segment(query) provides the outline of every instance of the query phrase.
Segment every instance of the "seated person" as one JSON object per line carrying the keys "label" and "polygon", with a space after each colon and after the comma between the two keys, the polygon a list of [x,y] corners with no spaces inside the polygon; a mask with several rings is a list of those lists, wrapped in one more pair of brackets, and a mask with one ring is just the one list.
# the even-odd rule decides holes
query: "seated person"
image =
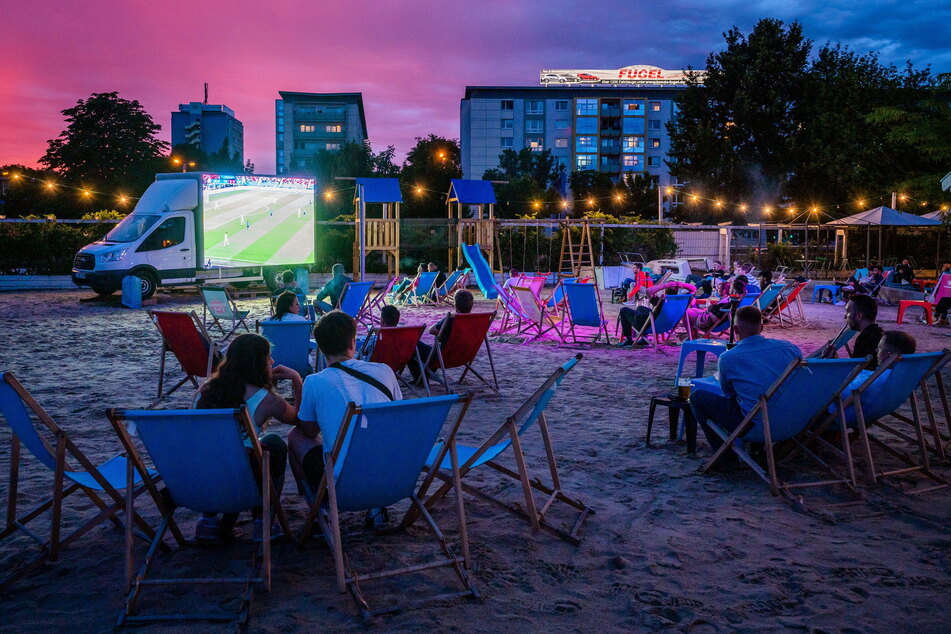
{"label": "seated person", "polygon": [[[891,358],[898,355],[915,354],[917,345],[916,340],[911,335],[903,331],[892,330],[884,332],[878,345],[874,358],[876,367],[885,363]],[[891,370],[887,369],[862,393],[862,403],[873,403],[879,396],[886,383]],[[872,369],[866,368],[861,371],[843,391],[843,398],[847,397],[854,390],[860,386],[876,372]],[[855,421],[854,408],[850,406],[846,410],[847,423],[851,426]],[[834,403],[829,406],[829,412],[833,413],[837,410]],[[869,424],[874,421],[865,421]]]}
{"label": "seated person", "polygon": [[761,293],[768,289],[773,283],[773,272],[768,269],[763,269],[760,273],[757,279],[759,288]]}
{"label": "seated person", "polygon": [[690,394],[691,409],[714,452],[723,442],[708,424],[710,420],[729,434],[758,403],[760,398],[781,375],[791,361],[802,358],[802,354],[798,347],[787,341],[767,338],[762,335],[762,315],[756,306],[744,306],[737,310],[734,327],[737,340],[736,346],[722,353],[718,360],[718,371],[721,393],[697,389]]}
{"label": "seated person", "polygon": [[[311,375],[304,381],[299,413],[300,424],[288,434],[289,451],[294,459],[291,463],[297,479],[306,483],[312,492],[316,491],[324,472],[324,446],[329,451],[333,446],[349,403],[360,405],[402,400],[402,395],[395,375],[388,365],[355,359],[356,320],[341,311],[335,310],[324,315],[314,328],[314,336],[319,348],[326,358],[328,367],[318,373]],[[385,509],[375,509],[367,515],[367,522],[379,527],[386,522]]]}
{"label": "seated person", "polygon": [[621,288],[625,291],[628,302],[634,302],[640,290],[649,288],[653,283],[651,277],[643,269],[643,264],[639,262],[634,263],[634,271],[635,278],[626,278],[621,284]]}
{"label": "seated person", "polygon": [[305,317],[300,315],[301,307],[298,297],[290,291],[286,291],[278,296],[275,301],[275,314],[268,320],[273,321],[281,321],[285,322],[298,321],[310,321]]}
{"label": "seated person", "polygon": [[285,292],[291,292],[297,296],[301,307],[307,306],[307,299],[305,293],[298,286],[294,272],[290,270],[286,270],[281,274],[282,286],[275,290],[272,294],[272,300],[275,299]]}
{"label": "seated person", "polygon": [[717,277],[722,277],[726,275],[721,261],[714,261],[712,266],[707,273],[708,276]]}
{"label": "seated person", "polygon": [[[620,309],[619,318],[621,326],[622,340],[618,347],[626,348],[634,346],[633,333],[640,332],[652,314],[655,319],[660,313],[663,305],[663,296],[657,296],[663,291],[667,294],[677,294],[680,288],[685,288],[690,292],[696,292],[696,288],[689,284],[670,281],[663,284],[652,286],[646,290],[651,307],[639,306],[634,309],[625,306]],[[637,345],[647,345],[647,341],[643,339],[636,341]]]}
{"label": "seated person", "polygon": [[842,287],[842,292],[843,300],[846,301],[854,294],[862,294],[866,295],[877,296],[880,287],[884,281],[883,269],[879,266],[872,266],[869,271],[869,275],[865,276],[858,280],[854,274],[847,280],[846,285]]}
{"label": "seated person", "polygon": [[[237,336],[229,346],[224,360],[210,380],[201,387],[198,397],[196,409],[236,408],[246,404],[255,429],[261,434],[259,440],[263,448],[270,456],[271,479],[278,496],[282,492],[288,447],[279,435],[262,431],[269,419],[273,418],[290,425],[298,425],[297,409],[272,390],[275,379],[290,379],[295,403],[300,403],[302,388],[301,376],[295,371],[283,366],[273,366],[268,339],[256,334],[248,333]],[[215,514],[205,514],[197,521],[195,533],[196,540],[203,541],[229,540],[232,536],[232,530],[238,514],[224,514],[221,519]],[[258,508],[253,510],[255,536],[259,542],[263,532],[262,510]],[[272,519],[271,537],[276,538],[283,534],[279,525]],[[251,448],[251,439],[245,439],[245,447]]]}
{"label": "seated person", "polygon": [[905,258],[896,268],[890,282],[896,284],[911,284],[915,277],[914,271],[910,263],[909,259]]}
{"label": "seated person", "polygon": [[873,361],[869,369],[877,369],[876,353],[884,330],[876,322],[878,305],[876,301],[868,295],[853,295],[846,307],[844,318],[849,328],[857,332],[851,355],[852,358],[862,358],[869,355],[873,355]]}
{"label": "seated person", "polygon": [[754,268],[753,262],[744,262],[740,268],[740,275],[741,275],[747,278],[747,286],[746,293],[761,293],[761,287],[756,278],[751,275]]}
{"label": "seated person", "polygon": [[707,334],[725,318],[727,318],[731,309],[731,301],[741,299],[745,296],[747,287],[747,278],[743,275],[738,275],[730,284],[728,293],[721,292],[721,296],[719,300],[704,309],[688,307],[686,317],[694,333],[701,331]]}
{"label": "seated person", "polygon": [[[456,314],[467,314],[471,312],[474,304],[474,298],[471,292],[467,290],[458,290],[453,298]],[[451,330],[451,321],[443,327],[449,316],[445,316],[429,329],[430,334],[437,336],[442,346],[448,341]],[[420,382],[422,369],[414,356],[407,365],[415,382]],[[426,364],[433,347],[421,341],[416,345],[422,363]]]}
{"label": "seated person", "polygon": [[418,266],[415,276],[411,278],[407,277],[395,285],[392,292],[395,301],[404,301],[411,291],[413,289],[417,287],[420,275],[425,271],[425,267],[421,262]]}
{"label": "seated person", "polygon": [[502,286],[503,290],[508,291],[513,284],[517,284],[521,276],[518,270],[513,267],[509,272],[509,276],[505,279]]}
{"label": "seated person", "polygon": [[440,288],[445,283],[447,279],[447,275],[443,272],[439,271],[438,266],[433,262],[429,262],[428,266],[427,268],[429,272],[438,272],[434,285],[434,288]]}
{"label": "seated person", "polygon": [[[369,335],[365,338],[358,338],[356,343],[358,352],[358,358],[365,359],[371,359],[376,343],[378,334],[377,329],[373,329]],[[380,328],[398,327],[401,316],[399,309],[395,306],[391,305],[384,305],[380,312]]]}
{"label": "seated person", "polygon": [[[316,295],[313,303],[316,311],[322,314],[334,310],[337,306],[344,289],[347,283],[353,282],[352,278],[346,276],[344,266],[339,263],[333,265],[332,270],[333,277]],[[325,299],[330,301],[321,301]]]}

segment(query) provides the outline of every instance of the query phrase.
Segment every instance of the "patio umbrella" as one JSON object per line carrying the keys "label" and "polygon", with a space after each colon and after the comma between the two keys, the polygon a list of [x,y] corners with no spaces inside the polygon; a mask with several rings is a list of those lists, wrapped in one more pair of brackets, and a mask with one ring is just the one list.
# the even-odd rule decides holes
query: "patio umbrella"
{"label": "patio umbrella", "polygon": [[870,257],[870,234],[872,226],[879,226],[879,241],[878,258],[881,262],[882,254],[882,227],[887,226],[940,226],[941,222],[935,219],[902,212],[885,206],[882,206],[826,223],[829,226],[866,226],[868,230],[867,235],[867,265]]}
{"label": "patio umbrella", "polygon": [[950,213],[948,211],[939,210],[922,215],[921,217],[935,220],[942,221],[944,217]]}

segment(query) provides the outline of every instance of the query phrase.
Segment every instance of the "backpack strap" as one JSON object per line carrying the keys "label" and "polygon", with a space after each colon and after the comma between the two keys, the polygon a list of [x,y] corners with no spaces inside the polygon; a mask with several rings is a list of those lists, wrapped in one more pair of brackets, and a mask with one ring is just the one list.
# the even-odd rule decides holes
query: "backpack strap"
{"label": "backpack strap", "polygon": [[395,400],[391,391],[382,383],[370,375],[344,365],[340,362],[335,362],[328,367],[342,371],[357,379],[362,381],[374,387],[386,396],[390,402]]}

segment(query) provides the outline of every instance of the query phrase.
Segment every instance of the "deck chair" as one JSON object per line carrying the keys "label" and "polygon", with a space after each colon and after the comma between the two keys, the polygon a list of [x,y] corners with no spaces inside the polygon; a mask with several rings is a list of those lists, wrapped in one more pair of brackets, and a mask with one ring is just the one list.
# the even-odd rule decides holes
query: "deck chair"
{"label": "deck chair", "polygon": [[838,351],[844,348],[846,352],[846,356],[851,356],[851,351],[848,344],[857,333],[857,331],[844,327],[833,339],[829,341],[827,345],[821,346],[808,356],[808,358],[820,358],[827,347],[831,349],[831,358],[838,357]]}
{"label": "deck chair", "polygon": [[370,292],[374,284],[371,280],[367,282],[349,282],[345,285],[338,302],[336,308],[344,312],[352,317],[359,323],[368,328],[372,325],[372,320],[370,302]]}
{"label": "deck chair", "polygon": [[579,278],[571,277],[566,278],[563,278],[556,282],[551,294],[545,303],[546,307],[550,310],[556,310],[561,308],[565,300],[563,284],[567,283],[579,281]]}
{"label": "deck chair", "polygon": [[311,337],[314,327],[314,323],[310,321],[275,321],[265,320],[256,322],[256,331],[268,340],[271,345],[271,355],[274,360],[274,365],[282,365],[293,369],[303,378],[315,372],[309,358],[311,347]]}
{"label": "deck chair", "polygon": [[539,339],[548,332],[554,331],[562,342],[565,342],[559,329],[560,323],[546,309],[544,305],[532,288],[513,285],[509,288],[514,294],[521,314],[523,318],[517,332],[532,335],[523,344]]}
{"label": "deck chair", "polygon": [[[0,589],[4,589],[44,562],[56,562],[62,550],[107,519],[122,529],[124,524],[116,516],[126,505],[120,490],[126,487],[126,457],[118,455],[97,466],[92,463],[16,378],[12,372],[0,372],[0,413],[12,431],[10,446],[10,472],[8,484],[6,522],[0,534],[0,540],[20,530],[38,544],[40,551],[35,557],[0,579]],[[21,444],[53,475],[52,496],[27,513],[18,515],[19,472],[21,459]],[[76,491],[83,493],[99,510],[66,536],[62,530],[63,500]],[[51,514],[49,537],[41,536],[27,525],[48,510]],[[135,472],[130,495],[137,496],[144,491],[139,473]],[[130,515],[138,527],[151,538],[153,531],[139,515]],[[78,463],[78,468],[73,468],[67,461]]]}
{"label": "deck chair", "polygon": [[[126,470],[129,481],[134,467],[144,471],[144,462],[126,427],[134,424],[138,437],[162,478],[164,490],[160,491],[153,476],[144,477],[144,484],[161,514],[162,522],[139,569],[135,573],[131,535],[127,527],[125,546],[125,579],[128,592],[116,626],[130,623],[163,621],[206,620],[247,622],[255,585],[262,584],[267,592],[271,584],[270,521],[273,509],[283,530],[289,534],[286,518],[270,478],[269,453],[263,452],[246,407],[240,409],[107,411],[108,417],[131,458]],[[179,507],[202,513],[238,513],[261,505],[264,519],[262,542],[256,549],[247,574],[212,578],[149,578],[156,553],[168,531],[181,547],[186,544],[173,515]],[[235,612],[167,613],[139,614],[139,602],[145,589],[157,585],[186,587],[207,584],[222,585],[237,585],[242,588],[239,609]],[[200,448],[200,459],[183,444],[186,438],[190,446]],[[126,498],[127,514],[134,510],[134,499]],[[251,439],[251,449],[245,447],[245,438]]]}
{"label": "deck chair", "polygon": [[567,324],[567,333],[571,335],[573,342],[578,343],[576,328],[583,327],[596,329],[595,336],[592,343],[597,343],[603,333],[606,343],[610,345],[610,339],[607,328],[607,322],[604,318],[603,307],[597,285],[593,284],[573,282],[562,283],[565,295],[565,306],[562,312],[562,340],[566,339],[565,325]]}
{"label": "deck chair", "polygon": [[497,283],[492,283],[496,292],[496,312],[498,313],[501,308],[501,318],[497,322],[495,333],[497,335],[512,331],[516,333],[520,332],[523,324],[531,321],[531,319],[515,298],[510,286],[508,291]]}
{"label": "deck chair", "polygon": [[[424,365],[429,371],[441,373],[443,387],[451,394],[446,369],[464,368],[459,380],[460,384],[470,372],[497,395],[501,395],[490,347],[487,337],[491,323],[497,313],[480,312],[463,314],[449,313],[436,337],[434,345]],[[472,367],[479,350],[484,345],[492,375],[492,384]],[[443,332],[449,328],[449,338],[442,344]]]}
{"label": "deck chair", "polygon": [[[207,316],[210,315],[213,321],[213,325],[218,327],[223,336],[223,340],[230,338],[236,331],[239,326],[244,326],[246,331],[251,332],[246,319],[251,311],[239,311],[234,301],[225,287],[202,286],[198,287],[203,297],[203,313],[202,322],[207,325]],[[227,333],[220,320],[230,321],[231,327]]]}
{"label": "deck chair", "polygon": [[[349,403],[333,447],[324,454],[325,474],[319,485],[299,539],[301,545],[309,537],[315,519],[333,554],[338,592],[349,591],[364,619],[369,622],[377,616],[397,610],[399,606],[371,609],[364,594],[364,585],[370,581],[444,567],[451,568],[464,589],[418,600],[417,604],[422,605],[434,600],[481,596],[467,570],[471,566],[463,499],[458,495],[456,502],[462,555],[457,555],[423,502],[436,474],[429,472],[417,486],[428,456],[434,451],[440,460],[448,459],[453,479],[459,483],[458,459],[455,444],[456,433],[473,397],[443,396],[358,406]],[[405,530],[421,515],[440,548],[443,556],[425,562],[366,574],[356,572],[344,550],[340,516],[342,512],[354,512],[389,506],[408,499],[412,505],[397,530]],[[450,420],[444,442],[437,444],[442,428]],[[454,421],[450,417],[451,407],[462,404]]]}
{"label": "deck chair", "polygon": [[[187,312],[159,311],[147,310],[147,314],[161,334],[163,340],[157,396],[150,406],[153,407],[160,401],[174,392],[189,380],[197,390],[200,385],[197,379],[208,379],[217,365],[220,356],[215,344],[194,311]],[[166,392],[163,393],[166,359],[166,355],[171,350],[186,376]]]}
{"label": "deck chair", "polygon": [[691,294],[665,295],[659,314],[655,318],[653,309],[647,320],[640,330],[633,334],[634,341],[639,341],[643,338],[650,337],[652,345],[655,350],[662,350],[659,345],[667,342],[680,324],[684,324],[688,334],[688,339],[694,339],[689,322],[685,318],[686,312],[692,298]]}
{"label": "deck chair", "polygon": [[774,303],[780,296],[785,286],[784,284],[772,284],[755,299],[754,305],[764,314],[768,313]]}
{"label": "deck chair", "polygon": [[420,274],[416,287],[411,290],[407,295],[404,302],[411,305],[430,304],[437,304],[435,282],[439,272],[432,272],[426,271]]}
{"label": "deck chair", "polygon": [[452,272],[445,281],[437,290],[437,294],[438,298],[445,302],[449,303],[453,303],[453,296],[456,291],[465,288],[465,282],[472,269],[467,268],[463,270],[459,269]]}
{"label": "deck chair", "polygon": [[[777,307],[775,314],[779,317],[781,326],[790,325],[801,325],[807,322],[801,300],[800,296],[802,292],[812,281],[807,280],[806,281],[792,284],[788,294],[782,294],[777,301]],[[796,314],[792,311],[796,308]]]}
{"label": "deck chair", "polygon": [[[837,411],[844,453],[850,453],[842,392],[867,364],[869,359],[824,359],[798,360],[792,361],[776,381],[760,397],[759,401],[731,434],[710,421],[706,422],[724,442],[703,467],[703,472],[708,472],[727,452],[732,451],[768,484],[773,495],[783,494],[799,502],[792,492],[795,488],[837,484],[845,485],[852,493],[857,494],[855,477],[851,462],[847,462],[848,474],[841,475],[798,440],[800,436],[817,421],[826,417],[829,406],[834,404]],[[833,474],[834,478],[830,480],[793,483],[779,479],[774,445],[786,441],[792,441],[798,448]],[[745,442],[762,443],[766,454],[767,470],[763,469],[749,454],[744,447]]]}
{"label": "deck chair", "polygon": [[399,280],[399,276],[395,276],[387,282],[386,286],[380,292],[370,299],[369,304],[369,310],[371,319],[374,323],[378,323],[379,319],[373,316],[374,310],[378,313],[386,304],[388,298],[392,300],[391,294],[393,288]]}
{"label": "deck chair", "polygon": [[[424,367],[417,346],[426,327],[425,325],[376,328],[369,334],[367,339],[375,333],[376,339],[369,361],[388,365],[393,371],[400,382],[405,386],[413,387],[402,377],[402,373],[411,359],[416,358],[419,367]],[[426,373],[421,373],[427,396],[431,395]]]}
{"label": "deck chair", "polygon": [[[720,319],[707,332],[708,335],[714,335],[720,337],[726,336],[729,332],[730,320],[730,312],[728,311],[721,315]],[[756,301],[761,295],[760,293],[748,293],[740,299],[737,309],[745,306],[754,305]]]}
{"label": "deck chair", "polygon": [[[558,369],[510,416],[479,446],[459,445],[458,451],[462,464],[458,467],[462,490],[495,504],[528,521],[534,531],[543,529],[574,545],[580,544],[579,532],[585,519],[595,512],[578,499],[570,497],[563,491],[555,459],[545,411],[565,376],[584,356],[579,353]],[[520,483],[525,505],[508,503],[466,482],[464,478],[470,471],[485,465]],[[536,422],[544,446],[552,485],[543,484],[539,478],[531,478],[523,451],[523,443]],[[433,449],[426,466],[444,482],[426,501],[426,507],[430,509],[455,486],[459,490],[460,482],[455,480],[452,463],[445,457],[440,458],[441,445]],[[568,530],[557,527],[545,517],[556,502],[560,502],[577,511]],[[510,448],[516,464],[516,471],[504,466],[496,460]],[[536,500],[535,492],[541,493],[545,499]]]}

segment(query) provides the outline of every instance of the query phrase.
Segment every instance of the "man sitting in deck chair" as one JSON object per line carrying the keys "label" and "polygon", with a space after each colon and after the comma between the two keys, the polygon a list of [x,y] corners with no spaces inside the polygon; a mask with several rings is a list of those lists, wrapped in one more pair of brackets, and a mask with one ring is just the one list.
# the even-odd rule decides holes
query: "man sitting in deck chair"
{"label": "man sitting in deck chair", "polygon": [[[471,313],[474,302],[474,298],[471,292],[467,290],[458,290],[454,296],[454,305],[456,314],[464,314]],[[443,325],[446,320],[446,316],[430,328],[429,332],[435,336],[441,336],[441,345],[448,341],[451,330],[451,324],[443,330]],[[414,383],[421,384],[421,368],[416,358],[413,358],[407,365],[411,372]],[[421,342],[417,346],[419,354],[419,359],[424,361],[430,357],[433,347],[425,343]]]}
{"label": "man sitting in deck chair", "polygon": [[427,268],[429,272],[437,272],[438,274],[434,283],[434,287],[437,288],[441,287],[445,283],[447,276],[445,272],[440,271],[438,266],[433,262],[429,262]]}
{"label": "man sitting in deck chair", "polygon": [[851,355],[852,358],[863,358],[869,355],[873,357],[869,370],[875,370],[878,366],[876,359],[877,350],[884,331],[876,322],[878,308],[877,303],[870,295],[853,295],[847,304],[844,318],[850,329],[857,332]]}
{"label": "man sitting in deck chair", "polygon": [[[737,310],[734,323],[734,331],[738,342],[735,347],[722,353],[718,360],[718,369],[722,394],[711,391],[699,390],[692,393],[690,400],[694,416],[702,428],[710,446],[715,452],[723,442],[707,422],[712,421],[729,434],[737,428],[744,418],[757,404],[760,398],[780,376],[792,360],[803,358],[800,349],[790,342],[777,339],[768,339],[761,334],[763,329],[761,312],[754,306],[745,306]],[[737,458],[731,452],[732,459],[736,465]]]}
{"label": "man sitting in deck chair", "polygon": [[[315,297],[313,304],[316,311],[320,313],[326,313],[332,311],[338,305],[340,298],[347,283],[353,282],[352,278],[346,276],[344,266],[339,263],[333,265],[332,270],[332,278],[318,293]],[[329,302],[322,300],[329,299]]]}
{"label": "man sitting in deck chair", "polygon": [[[860,386],[875,373],[875,368],[884,364],[894,356],[916,354],[917,343],[914,337],[903,331],[893,330],[883,332],[871,363],[857,375],[855,379],[842,392],[843,400],[847,398],[851,392]],[[864,406],[868,406],[875,402],[881,389],[886,383],[891,370],[885,369],[880,375],[864,392],[862,399]],[[854,418],[854,410],[850,409],[849,419]],[[830,413],[834,413],[835,407],[830,405]]]}
{"label": "man sitting in deck chair", "polygon": [[[634,309],[625,306],[621,308],[618,318],[621,326],[622,340],[618,347],[625,348],[634,346],[633,333],[642,330],[652,314],[656,319],[663,308],[663,296],[657,296],[662,290],[667,294],[677,294],[682,287],[692,293],[696,293],[696,287],[687,283],[675,282],[666,282],[645,289],[652,308],[641,306]],[[647,346],[649,342],[643,338],[635,344]]]}
{"label": "man sitting in deck chair", "polygon": [[[398,327],[400,322],[401,314],[398,308],[392,305],[384,305],[380,312],[380,328]],[[372,330],[368,336],[364,338],[362,337],[357,339],[357,349],[359,353],[359,357],[363,359],[368,359],[372,357],[374,349],[378,336],[376,330]]]}
{"label": "man sitting in deck chair", "polygon": [[[324,447],[333,447],[339,427],[349,403],[360,405],[402,400],[402,396],[396,376],[388,365],[355,359],[356,345],[356,321],[344,312],[334,310],[324,315],[314,328],[315,341],[327,360],[327,367],[320,372],[309,376],[304,383],[299,412],[300,426],[292,429],[288,435],[288,444],[295,477],[313,492],[317,490],[324,471]],[[387,520],[386,509],[376,509],[367,516],[367,522],[379,527],[384,526]],[[322,446],[318,432],[324,437]]]}
{"label": "man sitting in deck chair", "polygon": [[295,273],[291,270],[285,270],[281,275],[283,285],[272,293],[272,302],[285,292],[290,292],[297,296],[299,302],[302,309],[306,306],[307,302],[306,294],[299,287],[297,283]]}

